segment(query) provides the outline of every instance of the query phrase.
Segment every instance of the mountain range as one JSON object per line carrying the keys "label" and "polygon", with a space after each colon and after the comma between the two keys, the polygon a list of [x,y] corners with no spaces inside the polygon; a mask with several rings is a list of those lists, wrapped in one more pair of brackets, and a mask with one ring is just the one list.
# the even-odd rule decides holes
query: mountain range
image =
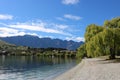
{"label": "mountain range", "polygon": [[23,35],[25,36],[20,36],[6,37],[0,37],[0,39],[11,44],[14,44],[18,46],[27,46],[35,48],[50,48],[48,47],[57,48],[64,48],[70,50],[76,50],[80,45],[84,43],[85,42],[80,41],[82,42],[77,42],[70,40],[70,41],[58,39],[44,38],[40,38],[37,36],[27,35]]}

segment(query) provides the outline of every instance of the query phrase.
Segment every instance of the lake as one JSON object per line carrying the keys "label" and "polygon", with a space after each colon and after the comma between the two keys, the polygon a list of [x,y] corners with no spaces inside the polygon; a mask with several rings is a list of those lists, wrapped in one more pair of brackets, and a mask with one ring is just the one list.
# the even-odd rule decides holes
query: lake
{"label": "lake", "polygon": [[66,58],[64,59],[59,57],[59,58],[44,57],[32,56],[0,56],[0,80],[51,80],[55,77],[61,74],[70,69],[76,65],[76,60],[71,58]]}

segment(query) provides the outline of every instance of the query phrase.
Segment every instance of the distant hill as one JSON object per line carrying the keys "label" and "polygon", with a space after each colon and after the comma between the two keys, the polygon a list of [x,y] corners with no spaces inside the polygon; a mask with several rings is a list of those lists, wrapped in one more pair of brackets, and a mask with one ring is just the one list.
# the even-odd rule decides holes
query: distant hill
{"label": "distant hill", "polygon": [[10,44],[4,41],[0,40],[0,55],[4,53],[5,54],[9,52],[7,51],[12,51],[17,49],[17,46],[16,46],[12,44]]}
{"label": "distant hill", "polygon": [[5,45],[5,47],[10,46],[8,47],[12,46],[16,46],[15,45],[7,43],[7,42],[0,40],[0,48],[3,48]]}
{"label": "distant hill", "polygon": [[18,46],[27,46],[35,48],[47,48],[51,47],[56,48],[64,48],[70,50],[75,50],[82,44],[83,44],[82,40],[81,42],[75,42],[71,40],[70,41],[57,39],[45,38],[40,38],[36,36],[26,35],[23,36],[19,36],[9,37],[1,37],[0,39],[6,42],[17,45]]}

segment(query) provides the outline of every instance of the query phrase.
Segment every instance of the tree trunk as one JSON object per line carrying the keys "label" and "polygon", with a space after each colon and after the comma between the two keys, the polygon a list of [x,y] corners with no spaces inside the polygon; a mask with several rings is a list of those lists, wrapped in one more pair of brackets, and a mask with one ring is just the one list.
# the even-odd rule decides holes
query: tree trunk
{"label": "tree trunk", "polygon": [[115,59],[115,53],[114,49],[110,48],[110,54],[109,58],[111,59]]}
{"label": "tree trunk", "polygon": [[115,54],[112,54],[108,57],[111,59],[115,59]]}

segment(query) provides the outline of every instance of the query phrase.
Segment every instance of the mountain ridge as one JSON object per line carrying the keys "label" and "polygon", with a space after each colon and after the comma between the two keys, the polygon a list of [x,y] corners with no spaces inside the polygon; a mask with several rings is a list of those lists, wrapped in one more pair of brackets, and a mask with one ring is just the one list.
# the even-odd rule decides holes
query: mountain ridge
{"label": "mountain ridge", "polygon": [[70,41],[58,39],[56,38],[57,39],[53,39],[48,37],[42,38],[37,37],[39,36],[25,35],[23,36],[19,36],[5,37],[0,37],[0,39],[6,42],[17,45],[18,46],[27,46],[35,48],[46,48],[50,47],[59,48],[64,48],[70,50],[76,50],[80,45],[84,43],[85,42],[80,41],[82,42],[77,42],[70,40]]}

